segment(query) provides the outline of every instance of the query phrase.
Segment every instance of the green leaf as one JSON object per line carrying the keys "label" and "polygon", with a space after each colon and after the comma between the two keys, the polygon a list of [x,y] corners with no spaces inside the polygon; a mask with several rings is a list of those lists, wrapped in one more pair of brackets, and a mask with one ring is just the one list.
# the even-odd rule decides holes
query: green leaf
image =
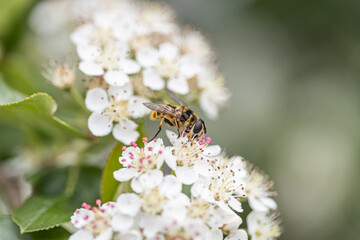
{"label": "green leaf", "polygon": [[54,116],[57,107],[56,103],[52,97],[45,93],[37,93],[27,98],[25,98],[19,101],[21,95],[8,88],[4,82],[0,80],[0,101],[0,120],[4,121],[10,124],[19,125],[24,125],[36,131],[41,135],[50,138],[52,135],[58,138],[62,136],[73,137],[85,137],[85,135],[66,123]]}
{"label": "green leaf", "polygon": [[31,237],[31,240],[65,240],[69,239],[70,235],[70,233],[64,229],[60,227],[55,227],[55,228],[47,230],[39,231],[31,233],[25,234],[28,235]]}
{"label": "green leaf", "polygon": [[[121,163],[120,165],[119,158],[122,153],[122,147],[125,145],[119,142],[113,149],[104,167],[101,184],[100,194],[101,192],[101,198],[103,202],[111,201],[115,200],[116,196],[120,193],[125,192],[129,190],[129,183],[122,183],[120,186],[120,182],[114,179],[113,174],[114,171],[118,170],[123,167]],[[144,126],[143,122],[139,123],[138,131],[141,133],[136,143],[140,146],[143,144],[142,139],[145,135]]]}
{"label": "green leaf", "polygon": [[114,148],[110,154],[110,155],[106,163],[104,168],[102,177],[100,193],[101,193],[101,198],[103,202],[112,201],[114,197],[120,182],[114,179],[113,174],[114,171],[119,169],[123,167],[122,166],[119,161],[119,158],[122,152],[121,148],[125,145],[119,142]]}
{"label": "green leaf", "polygon": [[60,227],[57,227],[52,229],[35,232],[33,233],[21,234],[20,231],[19,227],[13,222],[10,215],[0,215],[0,239],[3,240],[65,240],[69,238],[70,234],[69,232],[64,229]]}
{"label": "green leaf", "polygon": [[97,167],[82,167],[80,170],[77,183],[74,190],[74,194],[72,196],[69,201],[70,206],[75,209],[80,207],[82,202],[86,202],[92,205],[95,203],[96,199],[100,199],[100,193],[99,193],[101,177],[102,170]]}
{"label": "green leaf", "polygon": [[2,79],[2,77],[0,73],[0,93],[1,91],[0,98],[0,103],[1,105],[19,101],[26,97],[25,96],[25,95],[12,89],[6,85],[6,84]]}
{"label": "green leaf", "polygon": [[64,197],[60,197],[54,198],[38,196],[34,196],[29,198],[26,202],[14,211],[12,218],[16,224],[20,227],[21,233],[32,232],[52,228],[69,221],[71,216],[73,212],[67,205],[67,201]]}
{"label": "green leaf", "polygon": [[69,173],[69,168],[45,168],[28,178],[27,181],[32,184],[33,188],[33,192],[35,195],[39,195],[53,197],[63,195],[67,184]]}

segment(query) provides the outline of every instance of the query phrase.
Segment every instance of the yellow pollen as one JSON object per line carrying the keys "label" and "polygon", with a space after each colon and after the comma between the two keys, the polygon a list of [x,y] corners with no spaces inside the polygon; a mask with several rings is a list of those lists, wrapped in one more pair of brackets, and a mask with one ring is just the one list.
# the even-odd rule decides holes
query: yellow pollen
{"label": "yellow pollen", "polygon": [[111,100],[110,106],[105,110],[105,114],[110,116],[114,122],[119,122],[122,120],[128,119],[129,115],[128,110],[128,102],[126,101],[119,101],[117,102],[113,100]]}
{"label": "yellow pollen", "polygon": [[160,59],[160,63],[156,66],[156,70],[161,76],[165,78],[169,78],[176,77],[178,73],[178,70],[177,61],[169,61],[164,59]]}
{"label": "yellow pollen", "polygon": [[164,202],[165,204],[166,198],[162,195],[161,195],[158,189],[152,189],[150,192],[142,194],[143,203],[142,206],[143,211],[153,214],[159,214],[162,210]]}

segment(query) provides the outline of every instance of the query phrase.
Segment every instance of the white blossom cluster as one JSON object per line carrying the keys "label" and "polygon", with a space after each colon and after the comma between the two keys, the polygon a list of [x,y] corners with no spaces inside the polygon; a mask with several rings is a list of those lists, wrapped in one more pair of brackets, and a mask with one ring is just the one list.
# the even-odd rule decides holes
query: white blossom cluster
{"label": "white blossom cluster", "polygon": [[[224,155],[219,145],[209,145],[212,139],[206,138],[190,139],[184,136],[178,138],[175,133],[167,130],[167,135],[173,146],[164,146],[163,140],[159,138],[150,142],[143,137],[144,147],[139,147],[133,141],[129,147],[123,147],[119,161],[124,167],[114,172],[114,178],[121,182],[130,181],[131,192],[120,194],[115,202],[108,202],[102,205],[97,201],[98,207],[92,208],[86,204],[76,211],[71,219],[74,226],[79,229],[71,236],[69,240],[92,239],[102,240],[121,239],[150,239],[154,240],[171,239],[211,239],[244,240],[248,239],[248,233],[252,240],[268,240],[275,239],[280,236],[281,231],[275,210],[277,206],[275,202],[271,197],[273,195],[266,177],[253,169],[249,165],[243,158],[236,156],[229,158]],[[249,200],[249,204],[253,211],[247,217],[247,231],[241,226],[243,210],[241,203]],[[171,169],[171,173],[164,173],[164,162]]]}
{"label": "white blossom cluster", "polygon": [[105,136],[111,133],[119,141],[128,144],[138,138],[136,119],[143,117],[151,112],[141,104],[155,99],[164,98],[165,88],[178,94],[183,95],[183,99],[188,102],[197,102],[205,113],[211,118],[216,118],[220,107],[224,106],[230,95],[228,90],[224,86],[224,79],[217,70],[212,50],[201,33],[190,28],[182,28],[176,23],[173,11],[167,6],[153,2],[122,0],[98,1],[98,7],[85,17],[71,35],[71,41],[75,44],[77,54],[80,60],[78,69],[90,79],[86,96],[86,106],[92,113],[88,122],[89,129],[94,136]]}

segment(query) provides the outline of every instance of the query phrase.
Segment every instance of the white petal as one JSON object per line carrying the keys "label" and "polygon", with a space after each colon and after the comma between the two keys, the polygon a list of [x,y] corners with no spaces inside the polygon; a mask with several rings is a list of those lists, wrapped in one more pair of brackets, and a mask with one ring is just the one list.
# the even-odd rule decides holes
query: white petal
{"label": "white petal", "polygon": [[132,226],[134,222],[134,220],[131,216],[118,213],[113,216],[111,223],[112,228],[116,231],[120,232],[124,232],[130,229]]}
{"label": "white petal", "polygon": [[91,76],[99,76],[104,74],[104,71],[102,67],[98,64],[92,61],[82,61],[81,63],[80,61],[79,67],[80,71],[81,71],[85,74]]}
{"label": "white petal", "polygon": [[164,43],[159,46],[159,53],[160,57],[165,59],[169,61],[171,61],[175,59],[179,54],[179,50],[177,46],[171,43]]}
{"label": "white petal", "polygon": [[93,238],[93,234],[86,230],[78,230],[78,231],[71,235],[69,239],[70,240],[92,240]]}
{"label": "white petal", "polygon": [[158,51],[154,48],[143,48],[136,52],[136,59],[138,62],[138,63],[144,67],[152,67],[158,64],[159,60],[159,55]]}
{"label": "white petal", "polygon": [[228,202],[229,206],[237,212],[243,212],[242,206],[240,202],[234,198],[231,198]]}
{"label": "white petal", "polygon": [[170,142],[174,145],[176,141],[177,143],[178,138],[177,137],[177,133],[176,135],[173,131],[167,130],[166,129],[166,134]]}
{"label": "white petal", "polygon": [[206,114],[210,119],[216,119],[218,116],[218,109],[217,105],[213,103],[214,102],[210,100],[206,93],[201,93],[199,101],[199,104],[201,108]]}
{"label": "white petal", "polygon": [[215,202],[212,192],[209,190],[207,186],[201,183],[195,183],[191,188],[191,196],[195,197],[200,198],[208,202],[213,203]]}
{"label": "white petal", "polygon": [[[184,201],[180,201],[177,199],[173,199],[169,201],[165,203],[165,204],[163,207],[163,211],[162,216],[169,220],[170,219],[175,219],[180,222],[182,222],[186,217],[187,210],[186,205]],[[189,202],[190,202],[189,198],[188,201]]]}
{"label": "white petal", "polygon": [[70,36],[71,41],[75,44],[78,45],[84,44],[89,41],[88,40],[92,34],[94,30],[93,25],[89,24],[83,24],[74,31]]}
{"label": "white petal", "polygon": [[133,74],[139,72],[141,68],[139,64],[135,61],[130,59],[125,59],[121,61],[121,67],[122,71],[123,71],[127,74]]}
{"label": "white petal", "polygon": [[131,184],[131,188],[134,192],[139,193],[141,193],[145,191],[145,189],[141,182],[139,177],[142,175],[140,175],[132,179]]}
{"label": "white petal", "polygon": [[116,70],[110,70],[112,71],[107,71],[104,76],[104,80],[110,85],[115,86],[119,86],[119,87],[123,86],[127,83],[129,83],[130,79],[124,72]]}
{"label": "white petal", "polygon": [[248,202],[252,210],[259,212],[264,212],[268,211],[268,207],[263,204],[259,199],[252,196],[248,196]]}
{"label": "white petal", "polygon": [[218,201],[217,203],[225,212],[225,214],[223,217],[223,223],[225,224],[224,229],[224,230],[232,232],[238,229],[242,222],[242,220],[240,216],[239,216],[229,208],[227,206],[225,203],[226,207],[221,206],[221,203],[220,205]]}
{"label": "white petal", "polygon": [[78,45],[76,51],[77,49],[77,53],[80,59],[84,61],[88,61],[95,62],[96,58],[98,57],[100,53],[100,49],[98,47],[94,45],[82,44],[83,45]]}
{"label": "white petal", "polygon": [[275,209],[277,208],[277,204],[276,204],[275,200],[272,199],[272,198],[264,197],[266,198],[261,198],[260,200],[264,205],[270,209]]}
{"label": "white petal", "polygon": [[165,86],[165,81],[161,78],[159,74],[154,71],[155,70],[148,68],[150,69],[144,69],[142,73],[144,85],[148,87],[153,90],[160,90],[164,88]]}
{"label": "white petal", "polygon": [[214,229],[210,230],[210,231],[208,235],[208,238],[206,239],[213,240],[222,240],[223,238],[223,234],[221,230],[219,229]]}
{"label": "white petal", "polygon": [[186,55],[188,56],[183,56],[180,61],[180,66],[179,70],[181,75],[186,77],[187,78],[191,78],[197,75],[201,74],[201,73],[203,70],[198,61],[192,56]]}
{"label": "white petal", "polygon": [[182,185],[181,183],[175,176],[171,175],[167,175],[164,179],[163,182],[159,188],[160,192],[168,198],[173,198],[180,194],[182,189]]}
{"label": "white petal", "polygon": [[111,228],[109,228],[99,234],[95,239],[96,240],[110,240],[112,239],[112,235],[113,233]]}
{"label": "white petal", "polygon": [[218,156],[221,152],[221,147],[218,145],[210,145],[212,146],[207,146],[204,150],[203,154],[206,156],[212,157],[214,156]]}
{"label": "white petal", "polygon": [[137,126],[138,125],[134,122],[130,120],[126,120],[128,121],[122,121],[122,122],[115,125],[113,129],[113,134],[114,138],[123,143],[126,145],[129,145],[132,141],[136,141],[140,135],[135,129],[134,131],[134,125],[136,130]]}
{"label": "white petal", "polygon": [[195,182],[198,178],[198,174],[195,172],[193,167],[181,166],[183,167],[177,167],[175,171],[177,178],[184,184],[189,185]]}
{"label": "white petal", "polygon": [[122,168],[114,172],[113,175],[116,180],[122,182],[127,181],[131,179],[136,176],[137,172],[135,169],[131,168]]}
{"label": "white petal", "polygon": [[117,202],[119,205],[119,211],[124,214],[132,216],[135,216],[138,212],[141,206],[141,198],[137,195],[133,193],[126,193],[122,194],[118,197]]}
{"label": "white petal", "polygon": [[248,230],[248,231],[251,236],[254,235],[259,225],[259,219],[265,219],[266,217],[266,213],[264,212],[257,212],[253,211],[249,213],[246,219]]}
{"label": "white petal", "polygon": [[101,88],[92,88],[94,89],[90,89],[86,94],[85,103],[86,106],[90,111],[99,113],[101,112],[110,105],[108,98],[108,94],[107,94],[106,90],[105,90]]}
{"label": "white petal", "polygon": [[113,125],[111,117],[107,116],[109,115],[104,115],[95,112],[91,114],[88,120],[88,127],[92,134],[99,137],[105,136],[111,133]]}
{"label": "white petal", "polygon": [[130,83],[121,87],[111,86],[109,87],[108,92],[111,97],[115,98],[116,101],[126,101],[130,99],[130,98],[133,94],[133,89]]}
{"label": "white petal", "polygon": [[172,168],[170,169],[175,170],[177,165],[176,162],[176,157],[172,154],[172,150],[175,148],[171,147],[167,147],[164,152],[165,161],[169,168]]}
{"label": "white petal", "polygon": [[160,216],[144,215],[143,215],[139,223],[139,226],[143,228],[143,233],[146,237],[150,238],[155,236],[156,234],[160,229],[162,225],[158,223],[160,222]]}
{"label": "white petal", "polygon": [[189,87],[187,82],[186,79],[180,78],[171,78],[170,80],[169,78],[167,85],[168,89],[174,92],[184,95],[188,93],[189,91]]}
{"label": "white petal", "polygon": [[114,18],[115,18],[113,14],[106,12],[96,12],[94,15],[94,22],[97,27],[103,28],[105,29],[111,27],[112,23],[113,25]]}
{"label": "white petal", "polygon": [[245,231],[241,229],[238,230],[229,234],[225,239],[226,240],[248,240],[248,236],[246,232],[247,231]]}
{"label": "white petal", "polygon": [[[138,177],[139,181],[139,182],[142,186],[143,190],[149,190],[157,187],[158,186],[159,186],[163,179],[163,172],[157,169],[156,169],[146,172],[146,173],[141,175]],[[139,188],[138,190],[140,190]],[[135,192],[135,189],[134,190]]]}
{"label": "white petal", "polygon": [[135,230],[132,230],[126,233],[121,235],[119,239],[120,240],[141,240],[143,239],[142,236],[140,232]]}
{"label": "white petal", "polygon": [[196,161],[194,164],[194,168],[195,172],[205,177],[208,177],[209,175],[209,168],[210,168],[208,163],[205,161]]}
{"label": "white petal", "polygon": [[128,104],[128,111],[132,118],[140,118],[147,114],[148,114],[152,111],[150,109],[143,105],[143,103],[148,102],[149,102],[149,100],[145,98],[138,96],[133,96],[129,99]]}

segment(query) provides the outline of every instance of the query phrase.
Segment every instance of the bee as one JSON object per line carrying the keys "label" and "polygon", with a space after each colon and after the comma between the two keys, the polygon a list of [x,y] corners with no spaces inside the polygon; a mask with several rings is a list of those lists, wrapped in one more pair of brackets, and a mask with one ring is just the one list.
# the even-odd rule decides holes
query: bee
{"label": "bee", "polygon": [[179,105],[168,104],[146,103],[142,103],[147,107],[153,111],[150,116],[150,120],[156,120],[161,119],[160,121],[159,128],[154,137],[150,141],[157,137],[161,130],[163,122],[164,122],[171,126],[175,126],[177,128],[178,136],[179,137],[183,131],[190,136],[191,139],[202,136],[202,134],[206,134],[206,127],[205,122],[201,119],[190,109],[173,93],[167,89],[166,90],[167,94]]}

